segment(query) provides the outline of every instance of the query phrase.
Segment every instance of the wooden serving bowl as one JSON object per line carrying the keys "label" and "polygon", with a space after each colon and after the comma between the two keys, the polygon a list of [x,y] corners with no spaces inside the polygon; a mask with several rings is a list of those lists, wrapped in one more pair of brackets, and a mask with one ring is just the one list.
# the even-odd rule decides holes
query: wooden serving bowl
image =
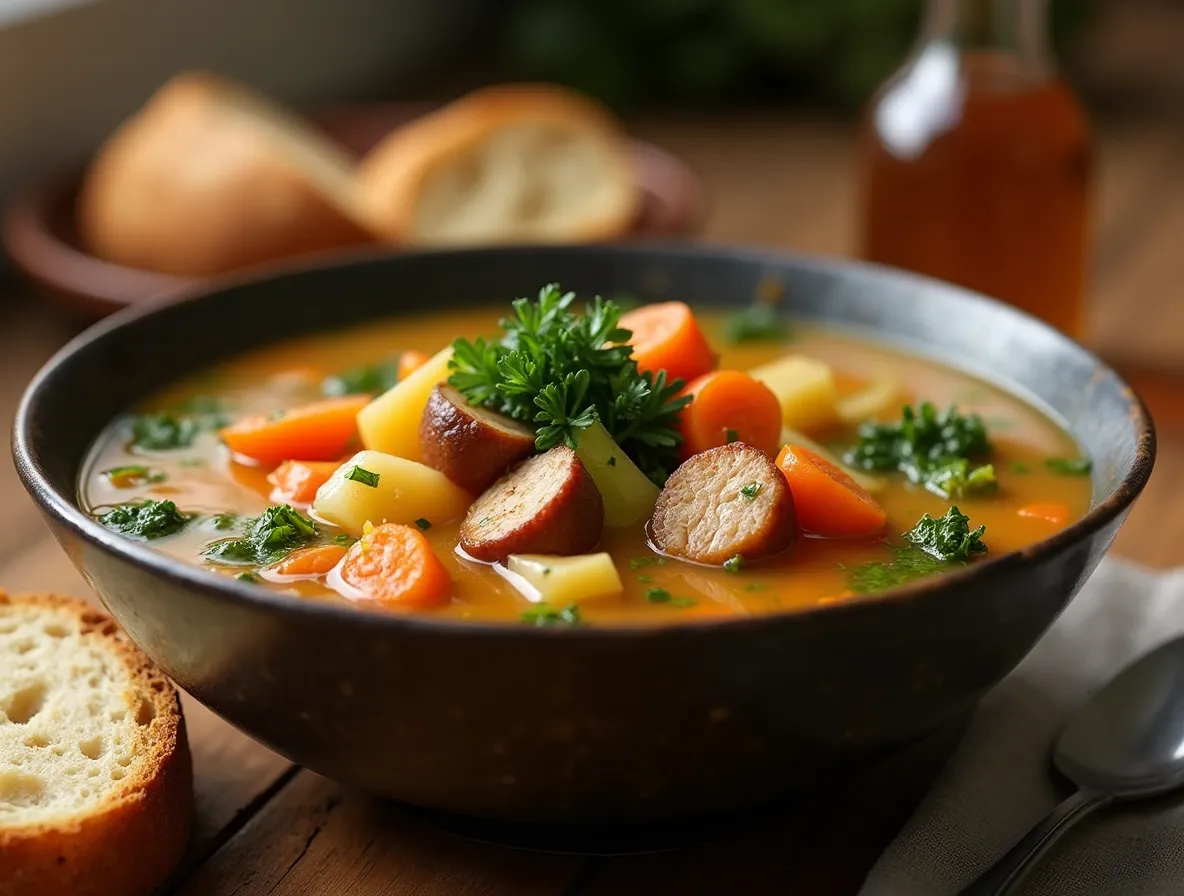
{"label": "wooden serving bowl", "polygon": [[[81,244],[75,226],[74,205],[87,163],[80,162],[31,182],[11,203],[0,222],[0,243],[17,270],[46,296],[88,319],[96,319],[152,297],[195,285],[190,279],[111,263],[89,253]],[[639,238],[688,236],[700,226],[703,214],[704,194],[696,176],[681,159],[651,143],[635,139],[631,148],[644,202],[632,232]],[[310,113],[310,119],[339,144],[360,157],[394,128],[432,109],[429,103],[378,103],[336,107]],[[328,260],[340,249],[316,254]]]}
{"label": "wooden serving bowl", "polygon": [[[578,823],[670,820],[740,809],[843,777],[871,760],[958,721],[1027,654],[1093,571],[1150,475],[1155,449],[1154,429],[1141,402],[1115,373],[1073,341],[1014,309],[946,284],[876,267],[730,249],[606,246],[504,249],[377,255],[213,284],[111,317],[76,339],[38,374],[24,397],[15,421],[14,450],[18,472],[66,551],[131,637],[179,684],[216,712],[294,762],[374,793],[435,810],[516,821]],[[788,314],[852,328],[979,373],[1059,414],[1094,461],[1092,507],[1081,521],[1022,551],[998,554],[952,574],[799,612],[644,626],[528,627],[377,613],[271,593],[191,566],[107,530],[79,508],[78,480],[90,446],[111,418],[167,380],[276,340],[412,311],[504,302],[553,281],[586,294],[627,294],[724,308],[745,305],[773,277],[783,285]]]}

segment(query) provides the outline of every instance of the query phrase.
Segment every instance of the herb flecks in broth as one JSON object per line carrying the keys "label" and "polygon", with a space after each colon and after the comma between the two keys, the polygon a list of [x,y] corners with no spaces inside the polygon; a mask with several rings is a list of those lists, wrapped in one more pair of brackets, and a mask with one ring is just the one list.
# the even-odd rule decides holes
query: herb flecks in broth
{"label": "herb flecks in broth", "polygon": [[988,548],[981,539],[987,529],[984,524],[972,530],[969,523],[969,517],[961,512],[957,506],[952,506],[943,517],[935,519],[926,513],[911,530],[905,533],[904,537],[915,546],[935,558],[945,561],[967,561],[976,555],[986,553]]}
{"label": "herb flecks in broth", "polygon": [[540,627],[555,626],[578,626],[583,624],[579,606],[575,604],[570,604],[558,609],[544,602],[540,602],[521,614],[521,622]]}
{"label": "herb flecks in broth", "polygon": [[893,548],[893,559],[889,561],[874,561],[849,569],[849,589],[855,593],[877,592],[900,586],[921,578],[964,566],[975,556],[986,553],[987,547],[982,540],[985,530],[985,524],[971,530],[968,517],[959,510],[957,506],[952,506],[944,516],[935,519],[927,513],[903,536],[910,544]]}
{"label": "herb flecks in broth", "polygon": [[258,517],[244,521],[244,534],[241,538],[218,541],[209,545],[203,553],[207,559],[226,564],[268,565],[277,562],[298,548],[312,543],[320,537],[320,531],[316,524],[288,505],[277,505],[269,508]]}
{"label": "herb flecks in broth", "polygon": [[181,512],[172,500],[145,500],[138,502],[130,502],[118,505],[98,517],[99,522],[106,527],[127,536],[152,540],[176,534],[193,519],[194,515]]}
{"label": "herb flecks in broth", "polygon": [[1090,459],[1047,458],[1044,465],[1053,472],[1059,475],[1072,476],[1084,476],[1089,474],[1093,468]]}
{"label": "herb flecks in broth", "polygon": [[728,316],[724,325],[725,338],[731,343],[757,342],[761,341],[783,342],[788,340],[791,334],[790,325],[773,303],[759,300],[746,308]]}
{"label": "herb flecks in broth", "polygon": [[321,387],[324,396],[335,397],[357,394],[382,394],[398,383],[399,360],[397,358],[375,364],[357,367],[325,378]]}
{"label": "herb flecks in broth", "polygon": [[102,473],[115,488],[132,488],[147,484],[157,484],[165,481],[167,477],[165,473],[140,465],[125,465],[106,470]]}
{"label": "herb flecks in broth", "polygon": [[449,383],[475,405],[485,407],[534,426],[539,451],[561,443],[577,448],[580,431],[599,421],[614,441],[650,479],[661,484],[677,463],[677,449],[682,440],[675,428],[678,413],[691,399],[678,396],[683,381],[668,382],[665,373],[641,373],[627,343],[630,333],[619,326],[621,311],[614,303],[594,297],[581,316],[569,310],[576,297],[552,285],[542,288],[536,301],[521,298],[513,301],[514,315],[500,321],[504,334],[497,342],[454,340]]}

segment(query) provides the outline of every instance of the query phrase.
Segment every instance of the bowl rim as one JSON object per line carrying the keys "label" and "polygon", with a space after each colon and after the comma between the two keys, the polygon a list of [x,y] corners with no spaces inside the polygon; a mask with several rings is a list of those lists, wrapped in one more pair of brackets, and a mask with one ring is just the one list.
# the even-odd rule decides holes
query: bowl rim
{"label": "bowl rim", "polygon": [[[18,476],[29,495],[50,517],[89,544],[120,560],[213,598],[279,612],[307,622],[372,626],[454,636],[519,637],[528,632],[544,632],[547,637],[579,638],[643,638],[768,625],[778,622],[801,623],[881,606],[912,603],[993,575],[1005,574],[1050,557],[1091,536],[1131,507],[1148,482],[1156,457],[1156,428],[1144,402],[1126,380],[1087,348],[1029,313],[987,296],[941,280],[862,260],[698,241],[648,240],[583,247],[526,245],[510,247],[447,248],[401,253],[373,247],[360,247],[329,259],[293,259],[263,271],[247,272],[185,284],[110,315],[73,337],[47,360],[26,386],[14,417],[10,446]],[[161,310],[235,288],[307,272],[417,256],[466,256],[585,248],[589,251],[647,256],[656,252],[667,258],[710,256],[738,260],[755,265],[791,264],[820,273],[845,268],[960,293],[959,298],[991,305],[1006,314],[1018,315],[1086,356],[1098,370],[1114,377],[1127,406],[1130,423],[1137,433],[1134,460],[1121,480],[1074,523],[1024,548],[987,556],[964,568],[881,591],[854,595],[841,601],[776,612],[650,623],[599,622],[595,625],[535,627],[512,622],[440,618],[295,598],[210,572],[106,529],[51,483],[38,458],[30,423],[46,381],[78,352],[106,338],[110,333]]]}

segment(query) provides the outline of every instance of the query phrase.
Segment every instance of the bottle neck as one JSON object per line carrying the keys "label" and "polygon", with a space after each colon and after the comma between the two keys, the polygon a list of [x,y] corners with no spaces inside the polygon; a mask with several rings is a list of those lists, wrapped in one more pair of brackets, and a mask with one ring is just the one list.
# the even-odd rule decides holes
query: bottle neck
{"label": "bottle neck", "polygon": [[939,42],[953,45],[959,50],[982,50],[1017,57],[1032,67],[1047,71],[1053,67],[1047,39],[1047,0],[928,0],[923,32],[923,43]]}

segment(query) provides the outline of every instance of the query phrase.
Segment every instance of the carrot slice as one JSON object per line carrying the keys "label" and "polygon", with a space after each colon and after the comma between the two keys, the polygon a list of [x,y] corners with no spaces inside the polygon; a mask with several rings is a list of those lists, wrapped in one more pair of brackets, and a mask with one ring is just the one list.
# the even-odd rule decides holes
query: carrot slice
{"label": "carrot slice", "polygon": [[409,609],[429,609],[448,602],[452,587],[451,578],[424,535],[416,527],[390,523],[376,526],[350,548],[341,567],[341,579],[367,597],[390,607]]}
{"label": "carrot slice", "polygon": [[340,464],[336,462],[325,462],[285,460],[266,477],[270,483],[275,486],[270,495],[270,500],[277,504],[311,505],[315,498],[317,490],[330,478]]}
{"label": "carrot slice", "polygon": [[681,449],[683,458],[735,441],[743,442],[763,450],[771,456],[775,455],[780,441],[782,411],[779,400],[769,387],[745,373],[737,370],[721,370],[706,374],[692,381],[681,394],[694,396],[691,404],[681,411],[679,429],[684,439]]}
{"label": "carrot slice", "polygon": [[1069,507],[1063,504],[1051,502],[1047,503],[1036,503],[1023,506],[1017,512],[1019,516],[1043,520],[1055,524],[1063,524],[1067,522],[1071,515]]}
{"label": "carrot slice", "polygon": [[403,351],[400,357],[397,368],[397,376],[399,381],[401,381],[430,360],[430,356],[423,352],[414,350]]}
{"label": "carrot slice", "polygon": [[325,545],[301,549],[292,553],[268,570],[282,576],[317,576],[326,574],[336,566],[346,554],[347,548],[337,545]]}
{"label": "carrot slice", "polygon": [[886,513],[872,496],[867,492],[843,470],[809,450],[797,445],[785,445],[775,461],[789,483],[799,524],[805,531],[827,536],[862,536],[874,534],[882,529],[886,521]]}
{"label": "carrot slice", "polygon": [[668,380],[682,379],[688,382],[712,370],[716,365],[718,359],[701,330],[689,306],[680,302],[668,302],[643,306],[621,316],[620,326],[632,332],[629,342],[633,349],[633,356],[642,372],[666,370]]}
{"label": "carrot slice", "polygon": [[330,461],[345,453],[348,445],[357,435],[356,414],[372,400],[367,395],[351,395],[322,401],[292,409],[280,415],[249,417],[221,430],[222,439],[235,453],[262,463],[278,464],[285,460]]}

